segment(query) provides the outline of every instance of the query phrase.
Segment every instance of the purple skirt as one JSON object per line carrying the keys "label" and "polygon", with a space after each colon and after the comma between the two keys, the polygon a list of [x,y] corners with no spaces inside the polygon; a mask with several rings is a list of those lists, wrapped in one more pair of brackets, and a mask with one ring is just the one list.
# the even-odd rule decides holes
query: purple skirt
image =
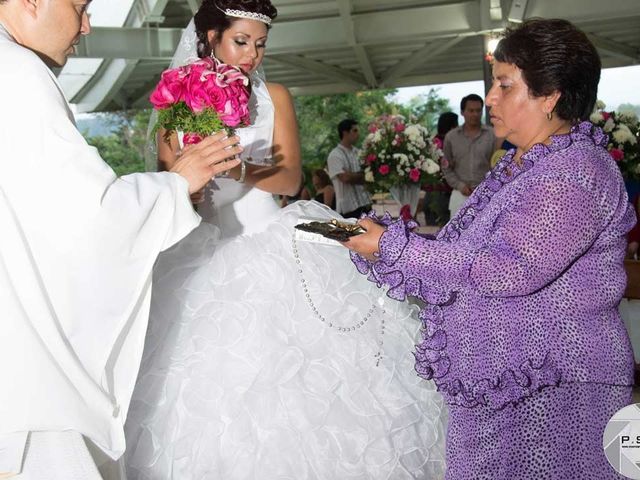
{"label": "purple skirt", "polygon": [[483,407],[471,408],[450,406],[447,440],[447,480],[529,480],[534,479],[557,480],[594,480],[623,479],[608,463],[603,450],[603,433],[609,419],[621,408],[632,403],[632,388],[628,387],[593,384],[572,383],[544,389],[536,395],[498,411]]}

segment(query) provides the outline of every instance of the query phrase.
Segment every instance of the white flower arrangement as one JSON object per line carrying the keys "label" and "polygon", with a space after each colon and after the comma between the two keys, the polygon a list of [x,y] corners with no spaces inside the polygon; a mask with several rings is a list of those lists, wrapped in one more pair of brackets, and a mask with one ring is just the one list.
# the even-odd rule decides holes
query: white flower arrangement
{"label": "white flower arrangement", "polygon": [[436,160],[443,153],[432,143],[427,129],[421,125],[407,123],[404,117],[397,115],[385,115],[378,118],[369,125],[369,133],[365,138],[361,152],[361,159],[364,166],[365,182],[371,191],[388,191],[391,187],[412,184],[419,186],[425,183],[437,183],[440,179],[440,167]]}
{"label": "white flower arrangement", "polygon": [[640,179],[640,146],[638,141],[640,136],[640,123],[635,112],[626,111],[618,112],[609,112],[604,110],[605,105],[602,101],[598,100],[596,104],[596,108],[590,117],[590,121],[594,124],[602,128],[604,132],[609,135],[609,141],[607,148],[611,156],[617,163],[625,179]]}

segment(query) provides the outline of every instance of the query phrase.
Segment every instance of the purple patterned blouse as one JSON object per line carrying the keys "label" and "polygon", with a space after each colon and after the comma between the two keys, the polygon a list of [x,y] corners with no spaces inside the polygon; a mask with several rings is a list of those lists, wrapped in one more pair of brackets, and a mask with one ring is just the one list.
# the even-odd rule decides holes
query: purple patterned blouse
{"label": "purple patterned blouse", "polygon": [[508,152],[482,182],[456,216],[431,240],[410,231],[417,225],[393,220],[388,216],[376,220],[388,226],[379,243],[379,259],[373,263],[352,252],[352,258],[359,271],[380,285],[389,285],[388,296],[401,301],[407,296],[417,296],[427,304],[421,311],[423,326],[422,341],[416,348],[416,370],[421,377],[434,380],[449,404],[471,407],[482,404],[497,409],[533,394],[540,387],[567,382],[582,382],[621,385],[632,385],[633,358],[628,336],[616,309],[627,283],[623,263],[626,244],[625,236],[635,223],[635,215],[629,203],[618,168],[606,150],[607,135],[587,121],[574,126],[569,134],[552,136],[550,145],[538,144],[522,156],[521,168],[513,160],[514,150]]}

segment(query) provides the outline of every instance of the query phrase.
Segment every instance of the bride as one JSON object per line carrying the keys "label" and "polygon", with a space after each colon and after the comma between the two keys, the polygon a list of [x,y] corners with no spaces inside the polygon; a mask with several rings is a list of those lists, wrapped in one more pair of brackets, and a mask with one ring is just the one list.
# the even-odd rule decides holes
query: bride
{"label": "bride", "polygon": [[[302,177],[295,115],[291,98],[283,86],[267,83],[256,73],[264,56],[269,26],[277,11],[268,0],[205,0],[182,40],[182,63],[188,62],[189,45],[201,56],[213,55],[224,62],[238,66],[252,76],[252,126],[236,130],[244,147],[243,162],[228,178],[215,178],[206,188],[198,210],[205,222],[181,243],[161,256],[155,268],[151,315],[142,364],[125,429],[127,437],[126,467],[128,479],[381,479],[442,478],[444,470],[444,436],[445,406],[432,384],[419,379],[413,369],[412,351],[420,327],[415,308],[380,296],[375,286],[358,274],[343,247],[296,237],[294,225],[306,219],[329,220],[338,214],[316,202],[299,202],[280,210],[272,194],[294,194]],[[180,148],[176,137],[158,143],[158,158],[164,168],[170,168]]]}

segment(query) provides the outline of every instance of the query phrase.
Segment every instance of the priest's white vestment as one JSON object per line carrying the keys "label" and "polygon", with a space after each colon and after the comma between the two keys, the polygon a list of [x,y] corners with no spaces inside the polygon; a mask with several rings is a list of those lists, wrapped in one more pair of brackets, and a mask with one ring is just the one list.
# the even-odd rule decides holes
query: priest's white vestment
{"label": "priest's white vestment", "polygon": [[157,255],[191,231],[201,221],[190,205],[187,182],[175,173],[134,174],[118,178],[102,160],[95,148],[88,145],[75,126],[73,117],[55,76],[36,54],[17,44],[0,24],[0,237],[0,311],[2,315],[0,341],[0,469],[12,459],[1,456],[23,443],[24,432],[51,431],[76,431],[89,438],[111,458],[118,458],[125,450],[123,426],[142,354],[150,300],[152,268]]}

